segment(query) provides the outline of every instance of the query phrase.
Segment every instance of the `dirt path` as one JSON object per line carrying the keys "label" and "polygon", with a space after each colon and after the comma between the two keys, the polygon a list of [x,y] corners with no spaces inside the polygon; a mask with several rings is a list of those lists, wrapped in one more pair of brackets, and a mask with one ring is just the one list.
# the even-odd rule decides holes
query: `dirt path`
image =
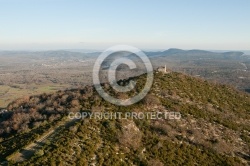
{"label": "dirt path", "polygon": [[78,119],[68,119],[68,118],[64,121],[59,122],[55,128],[51,130],[44,134],[36,140],[28,145],[17,153],[10,157],[9,160],[11,160],[17,162],[21,162],[32,157],[35,153],[36,152],[42,148],[45,144],[47,140],[52,139],[53,139],[53,137],[61,128],[70,126],[74,124]]}

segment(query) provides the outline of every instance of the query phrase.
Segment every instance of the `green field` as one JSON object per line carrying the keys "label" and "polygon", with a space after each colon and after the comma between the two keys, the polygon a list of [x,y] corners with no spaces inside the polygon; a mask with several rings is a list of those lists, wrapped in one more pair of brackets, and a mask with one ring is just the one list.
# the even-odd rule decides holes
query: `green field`
{"label": "green field", "polygon": [[34,84],[28,85],[18,84],[14,84],[16,85],[7,86],[9,85],[1,85],[0,88],[0,108],[4,108],[11,102],[16,99],[26,96],[35,95],[43,93],[49,93],[53,92],[70,87],[69,85],[56,85],[52,84],[38,85]]}

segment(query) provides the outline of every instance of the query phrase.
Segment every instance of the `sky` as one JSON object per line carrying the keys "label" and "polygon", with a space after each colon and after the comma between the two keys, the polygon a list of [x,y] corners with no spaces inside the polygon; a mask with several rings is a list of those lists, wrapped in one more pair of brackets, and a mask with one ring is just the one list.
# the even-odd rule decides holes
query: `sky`
{"label": "sky", "polygon": [[205,1],[199,0],[141,0],[82,0],[0,0],[0,50],[28,50],[43,49],[47,50],[56,49],[104,49],[114,45],[123,44],[134,46],[143,49],[166,49],[170,48],[193,49],[220,50],[250,50],[250,0],[209,0]]}

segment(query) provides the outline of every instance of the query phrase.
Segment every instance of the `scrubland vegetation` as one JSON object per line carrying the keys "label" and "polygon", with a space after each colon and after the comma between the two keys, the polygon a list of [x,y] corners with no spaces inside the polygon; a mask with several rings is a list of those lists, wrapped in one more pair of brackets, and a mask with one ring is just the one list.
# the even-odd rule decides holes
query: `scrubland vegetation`
{"label": "scrubland vegetation", "polygon": [[[1,161],[16,153],[48,131],[71,112],[94,111],[122,112],[131,111],[135,112],[144,111],[179,111],[183,117],[179,120],[143,119],[83,119],[62,128],[54,133],[41,148],[18,165],[87,165],[91,164],[100,165],[201,165],[245,165],[249,164],[250,140],[250,113],[250,96],[231,87],[213,83],[200,79],[174,72],[166,74],[156,72],[153,86],[149,94],[140,102],[129,107],[116,106],[104,101],[90,85],[83,88],[56,92],[49,94],[44,94],[22,98],[11,103],[7,108],[9,112],[2,114],[0,121],[1,128],[0,132],[1,138],[0,143]],[[106,91],[119,98],[126,98],[135,94],[143,87],[146,79],[145,74],[131,79],[137,81],[136,88],[124,96],[112,90],[108,84],[102,84]],[[17,165],[16,161],[9,160],[10,164]],[[129,80],[120,81],[124,86]]]}

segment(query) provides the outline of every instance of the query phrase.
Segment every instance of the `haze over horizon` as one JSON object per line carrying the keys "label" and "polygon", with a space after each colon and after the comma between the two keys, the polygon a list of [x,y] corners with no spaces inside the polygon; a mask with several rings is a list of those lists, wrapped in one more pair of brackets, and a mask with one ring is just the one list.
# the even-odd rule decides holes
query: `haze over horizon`
{"label": "haze over horizon", "polygon": [[132,0],[119,2],[112,0],[104,1],[86,1],[74,0],[70,1],[62,0],[45,0],[39,1],[25,0],[21,1],[15,0],[0,0],[0,13],[2,17],[0,19],[0,50],[44,50],[67,49],[85,49],[102,50],[113,45],[122,44],[132,45],[142,49],[159,49],[161,50],[170,48],[193,49],[216,50],[250,50],[250,35],[247,33],[250,28],[250,1],[244,0],[238,1],[234,0],[210,1],[205,2],[196,0],[186,1],[157,1],[157,3],[152,1],[137,2]]}

